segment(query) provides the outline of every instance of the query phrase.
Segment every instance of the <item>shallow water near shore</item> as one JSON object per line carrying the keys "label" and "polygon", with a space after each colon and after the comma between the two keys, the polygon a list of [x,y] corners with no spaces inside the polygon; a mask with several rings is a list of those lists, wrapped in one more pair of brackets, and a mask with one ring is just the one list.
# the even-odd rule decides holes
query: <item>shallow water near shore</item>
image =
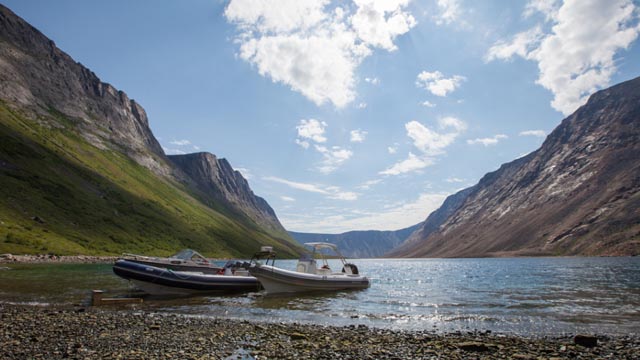
{"label": "shallow water near shore", "polygon": [[[372,278],[372,287],[366,290],[289,296],[272,296],[259,293],[222,296],[200,296],[185,298],[162,298],[146,296],[143,304],[131,308],[209,317],[334,325],[364,325],[391,329],[448,331],[485,330],[512,334],[536,336],[583,332],[618,335],[640,333],[640,257],[630,258],[519,258],[477,259],[367,259],[354,261],[363,273]],[[114,275],[109,264],[5,264],[0,272],[0,301],[13,303],[56,304],[88,304],[91,289],[105,289],[109,296],[139,295],[123,280]],[[296,265],[293,260],[278,260],[275,265],[291,269]]]}

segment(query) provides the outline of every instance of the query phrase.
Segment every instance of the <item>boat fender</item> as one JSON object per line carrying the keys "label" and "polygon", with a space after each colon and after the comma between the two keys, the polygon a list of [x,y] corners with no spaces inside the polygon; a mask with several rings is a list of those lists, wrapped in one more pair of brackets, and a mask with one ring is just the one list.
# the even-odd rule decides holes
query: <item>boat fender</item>
{"label": "boat fender", "polygon": [[[348,273],[356,275],[360,274],[356,265],[351,263],[346,263],[343,268],[342,271],[344,273]],[[350,271],[347,270],[348,267]]]}

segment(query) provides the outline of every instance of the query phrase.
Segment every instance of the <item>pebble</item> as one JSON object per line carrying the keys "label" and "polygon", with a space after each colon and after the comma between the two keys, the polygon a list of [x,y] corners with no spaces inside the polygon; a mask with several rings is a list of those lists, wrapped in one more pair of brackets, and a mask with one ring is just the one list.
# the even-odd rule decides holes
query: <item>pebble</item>
{"label": "pebble", "polygon": [[636,335],[597,337],[597,348],[576,345],[574,336],[535,338],[478,332],[437,334],[430,331],[401,331],[360,326],[340,327],[300,324],[277,324],[209,318],[195,318],[174,314],[156,313],[138,310],[94,308],[54,305],[48,306],[31,306],[0,303],[0,359],[125,359],[394,359],[551,359],[640,359],[640,338]]}
{"label": "pebble", "polygon": [[96,256],[82,255],[58,256],[49,254],[29,255],[15,255],[7,253],[8,254],[0,254],[0,263],[114,263],[119,257],[109,256]]}

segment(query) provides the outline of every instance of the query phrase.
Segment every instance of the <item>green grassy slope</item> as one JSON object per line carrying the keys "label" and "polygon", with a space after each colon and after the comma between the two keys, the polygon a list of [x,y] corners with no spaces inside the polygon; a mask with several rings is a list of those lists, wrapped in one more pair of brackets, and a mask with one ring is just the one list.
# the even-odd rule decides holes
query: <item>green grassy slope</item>
{"label": "green grassy slope", "polygon": [[0,103],[0,253],[117,254],[124,252],[165,255],[185,247],[197,249],[208,256],[221,257],[246,257],[258,250],[260,245],[272,245],[284,256],[294,256],[288,237],[266,232],[253,223],[241,218],[233,218],[222,209],[214,209],[205,205],[180,184],[157,176],[118,151],[97,149],[75,133],[73,121],[51,112],[64,127],[60,128],[39,125],[34,121]]}

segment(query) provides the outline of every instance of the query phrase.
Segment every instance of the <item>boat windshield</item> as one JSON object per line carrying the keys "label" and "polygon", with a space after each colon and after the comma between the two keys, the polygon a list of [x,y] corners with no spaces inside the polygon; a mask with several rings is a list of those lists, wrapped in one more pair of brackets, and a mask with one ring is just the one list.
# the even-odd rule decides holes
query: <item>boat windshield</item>
{"label": "boat windshield", "polygon": [[335,244],[323,242],[312,242],[303,244],[313,249],[312,254],[307,255],[312,258],[317,255],[322,258],[323,262],[327,264],[326,256],[337,256],[344,263],[346,263],[346,259],[344,257],[337,248]]}
{"label": "boat windshield", "polygon": [[196,251],[191,249],[184,249],[172,256],[172,258],[175,258],[185,260],[204,260],[206,261],[207,259]]}
{"label": "boat windshield", "polygon": [[313,258],[312,254],[308,253],[302,253],[300,256],[299,261],[309,261],[313,259]]}

